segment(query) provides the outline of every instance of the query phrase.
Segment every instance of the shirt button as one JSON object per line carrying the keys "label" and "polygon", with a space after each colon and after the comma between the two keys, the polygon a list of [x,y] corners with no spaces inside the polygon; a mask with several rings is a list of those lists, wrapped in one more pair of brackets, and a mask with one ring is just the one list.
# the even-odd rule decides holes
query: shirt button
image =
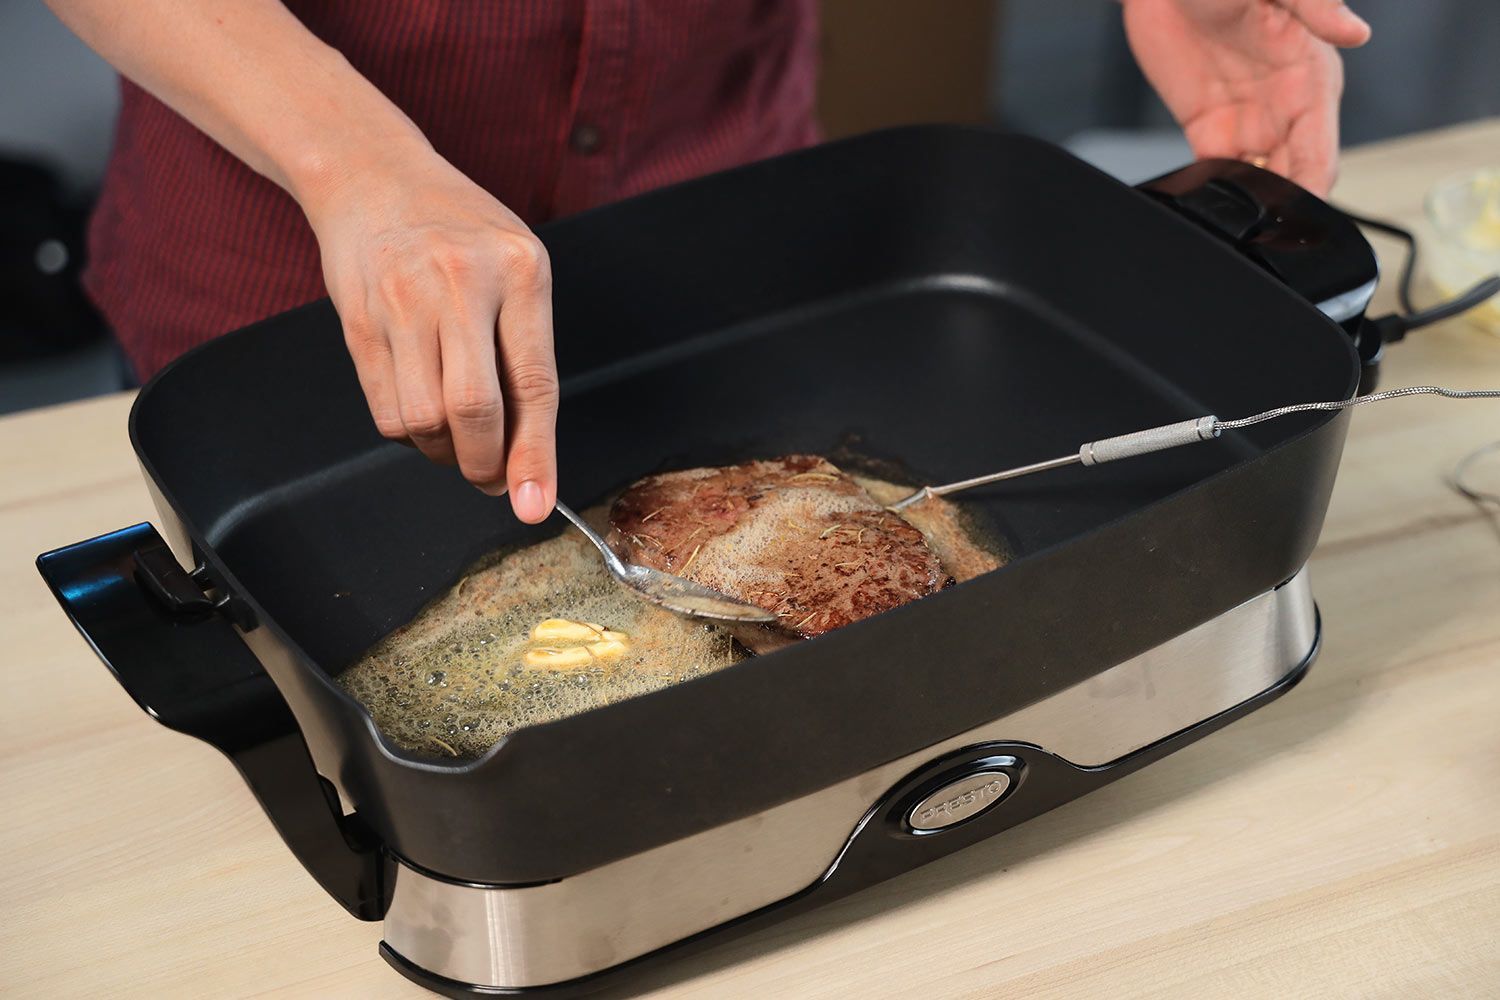
{"label": "shirt button", "polygon": [[581,154],[590,154],[598,150],[602,143],[602,135],[600,129],[593,125],[581,124],[574,127],[570,136],[570,144],[573,150]]}

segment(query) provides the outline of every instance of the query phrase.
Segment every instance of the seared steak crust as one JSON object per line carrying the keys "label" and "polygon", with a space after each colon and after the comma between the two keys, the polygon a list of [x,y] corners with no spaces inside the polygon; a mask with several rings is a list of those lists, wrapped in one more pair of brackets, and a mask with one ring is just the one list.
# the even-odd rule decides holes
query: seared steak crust
{"label": "seared steak crust", "polygon": [[808,638],[923,597],[951,582],[921,533],[899,516],[885,510],[845,473],[818,456],[797,455],[724,467],[695,469],[647,477],[630,486],[611,509],[611,544],[633,561],[686,577],[774,612],[786,631]]}

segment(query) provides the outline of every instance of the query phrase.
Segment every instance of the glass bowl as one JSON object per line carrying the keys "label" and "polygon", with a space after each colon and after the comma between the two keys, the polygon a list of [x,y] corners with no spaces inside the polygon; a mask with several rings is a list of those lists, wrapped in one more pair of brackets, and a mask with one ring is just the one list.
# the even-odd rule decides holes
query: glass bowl
{"label": "glass bowl", "polygon": [[[1428,277],[1445,298],[1459,294],[1486,277],[1500,273],[1500,167],[1488,167],[1448,178],[1431,188],[1426,200],[1427,217],[1437,237],[1426,250]],[[1466,320],[1500,336],[1500,294],[1465,315]]]}

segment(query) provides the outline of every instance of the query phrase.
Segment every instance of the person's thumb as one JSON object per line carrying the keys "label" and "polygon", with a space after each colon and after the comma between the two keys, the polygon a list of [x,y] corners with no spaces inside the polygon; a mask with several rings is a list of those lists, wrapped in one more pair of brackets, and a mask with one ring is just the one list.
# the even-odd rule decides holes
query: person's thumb
{"label": "person's thumb", "polygon": [[1279,6],[1285,9],[1315,36],[1326,43],[1343,48],[1360,47],[1369,40],[1371,33],[1370,25],[1352,11],[1342,0],[1272,0]]}

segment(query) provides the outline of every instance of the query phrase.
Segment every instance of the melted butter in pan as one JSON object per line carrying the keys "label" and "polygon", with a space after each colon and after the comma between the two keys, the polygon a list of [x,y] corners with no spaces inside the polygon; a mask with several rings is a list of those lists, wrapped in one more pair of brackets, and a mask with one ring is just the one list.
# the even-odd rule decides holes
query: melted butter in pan
{"label": "melted butter in pan", "polygon": [[[418,754],[468,758],[482,754],[511,731],[577,714],[721,669],[749,655],[730,636],[715,626],[692,622],[635,599],[608,576],[592,546],[572,532],[503,555],[464,577],[453,589],[385,639],[339,676],[338,682],[370,711],[379,729],[396,744]],[[923,533],[944,567],[959,582],[1001,566],[1000,549],[951,502],[935,498],[908,509],[903,516]],[[626,651],[583,667],[543,670],[526,664],[533,628],[547,618],[591,622],[630,637]],[[856,480],[881,504],[907,496],[911,488],[857,476]],[[607,505],[584,512],[591,524],[603,531]]]}

